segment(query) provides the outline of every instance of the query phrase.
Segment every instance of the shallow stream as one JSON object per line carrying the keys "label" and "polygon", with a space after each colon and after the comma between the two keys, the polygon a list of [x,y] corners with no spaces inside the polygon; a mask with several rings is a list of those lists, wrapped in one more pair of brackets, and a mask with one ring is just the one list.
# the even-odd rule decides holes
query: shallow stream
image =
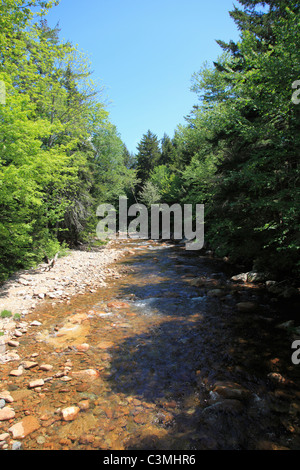
{"label": "shallow stream", "polygon": [[[46,304],[34,314],[42,323],[39,333],[22,340],[28,356],[34,355],[36,361],[54,365],[48,373],[32,368],[27,375],[13,379],[10,389],[15,398],[14,407],[18,416],[34,414],[41,426],[22,441],[23,449],[103,449],[107,450],[140,449],[189,450],[216,449],[300,449],[300,367],[291,362],[291,335],[277,326],[295,316],[297,311],[279,311],[276,304],[256,285],[241,285],[230,282],[231,268],[220,261],[186,251],[183,246],[152,242],[119,241],[118,245],[130,250],[130,255],[118,263],[122,276],[108,280],[108,286],[95,293],[76,297],[68,304],[56,305]],[[72,422],[61,420],[60,409],[79,405],[80,411]],[[41,389],[29,390],[25,384],[31,379],[42,377],[47,380]],[[245,301],[257,302],[257,309],[247,312],[237,311],[236,304]],[[196,288],[194,279],[203,279]]]}

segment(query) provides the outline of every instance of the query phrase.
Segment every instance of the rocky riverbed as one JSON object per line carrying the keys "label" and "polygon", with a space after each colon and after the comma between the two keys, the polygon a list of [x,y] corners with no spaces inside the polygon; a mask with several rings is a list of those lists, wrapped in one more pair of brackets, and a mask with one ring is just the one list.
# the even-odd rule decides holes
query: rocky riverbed
{"label": "rocky riverbed", "polygon": [[134,243],[124,241],[113,244],[98,252],[71,252],[70,256],[59,259],[51,271],[45,271],[45,266],[19,273],[1,288],[1,309],[13,312],[0,320],[0,370],[0,448],[11,450],[101,449],[106,450],[147,449],[300,449],[300,398],[299,367],[291,362],[291,341],[298,337],[297,311],[288,303],[285,316],[275,310],[276,302],[261,288],[262,284],[250,283],[248,278],[234,279],[230,273],[223,272],[224,264],[200,255],[191,255],[179,246],[152,242]]}

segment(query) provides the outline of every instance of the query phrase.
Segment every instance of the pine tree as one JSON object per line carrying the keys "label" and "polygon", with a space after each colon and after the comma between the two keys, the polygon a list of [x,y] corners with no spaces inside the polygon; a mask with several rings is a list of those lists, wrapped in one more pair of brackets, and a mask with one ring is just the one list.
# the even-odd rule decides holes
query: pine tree
{"label": "pine tree", "polygon": [[141,187],[148,180],[151,172],[159,162],[161,157],[161,153],[159,145],[159,141],[156,135],[149,130],[148,130],[147,134],[144,134],[137,148],[138,150],[137,157],[137,177],[140,181]]}
{"label": "pine tree", "polygon": [[161,153],[160,164],[163,165],[168,165],[170,164],[174,161],[175,157],[175,150],[173,142],[169,136],[165,133],[162,139],[161,140]]}
{"label": "pine tree", "polygon": [[292,103],[292,83],[300,77],[299,50],[300,46],[299,23],[299,3],[294,0],[270,1],[263,2],[246,0],[239,0],[245,10],[235,9],[231,14],[242,33],[238,43],[221,44],[227,53],[222,55],[212,68],[204,67],[194,78],[193,88],[199,96],[202,106],[194,110],[188,121],[190,126],[183,132],[182,142],[187,149],[191,148],[194,153],[191,164],[183,175],[190,193],[201,202],[207,200],[206,222],[208,239],[219,255],[229,255],[232,260],[246,263],[249,268],[268,270],[280,275],[299,274],[299,222],[296,215],[300,210],[299,177],[299,157],[300,139],[299,135],[300,115],[299,107]]}

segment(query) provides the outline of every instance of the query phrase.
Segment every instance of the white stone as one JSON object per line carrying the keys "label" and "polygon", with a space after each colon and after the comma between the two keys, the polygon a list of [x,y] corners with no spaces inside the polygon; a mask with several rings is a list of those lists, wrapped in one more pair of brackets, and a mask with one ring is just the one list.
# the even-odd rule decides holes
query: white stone
{"label": "white stone", "polygon": [[77,416],[80,410],[80,408],[76,406],[72,406],[61,410],[62,417],[64,421],[70,421],[74,420]]}
{"label": "white stone", "polygon": [[35,320],[29,324],[31,325],[29,326],[41,326],[42,324],[42,323],[36,320]]}
{"label": "white stone", "polygon": [[29,388],[33,388],[40,387],[44,385],[44,380],[42,379],[37,379],[29,383]]}
{"label": "white stone", "polygon": [[15,413],[13,409],[9,407],[5,407],[0,410],[0,421],[4,421],[9,420],[15,417]]}

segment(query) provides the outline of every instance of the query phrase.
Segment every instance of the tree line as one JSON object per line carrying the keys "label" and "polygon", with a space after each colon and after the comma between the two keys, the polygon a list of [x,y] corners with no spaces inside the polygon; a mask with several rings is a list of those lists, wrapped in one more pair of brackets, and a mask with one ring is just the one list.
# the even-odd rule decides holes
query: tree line
{"label": "tree line", "polygon": [[112,201],[135,185],[135,171],[127,168],[125,147],[115,127],[111,122],[106,107],[102,88],[93,81],[90,65],[86,57],[71,42],[62,42],[59,37],[59,26],[52,28],[47,23],[47,11],[58,2],[8,0],[0,4],[0,82],[5,85],[5,104],[0,106],[0,279],[5,279],[17,269],[32,267],[44,259],[50,259],[65,246],[76,245],[79,241],[83,242],[96,224],[95,217],[97,204],[108,200]]}
{"label": "tree line", "polygon": [[101,88],[93,81],[90,66],[85,56],[72,44],[59,40],[59,26],[52,28],[46,22],[47,11],[58,2],[8,0],[0,5],[0,81],[6,86],[6,105],[0,105],[0,275],[3,280],[17,269],[34,265],[46,257],[51,257],[65,245],[70,246],[86,241],[95,233],[97,204],[107,202],[114,204],[121,195],[148,205],[158,203],[205,204],[205,238],[208,245],[217,255],[259,270],[269,271],[279,276],[299,276],[299,183],[300,105],[290,98],[295,91],[292,87],[300,78],[299,2],[295,0],[238,0],[239,4],[229,13],[240,33],[238,42],[218,40],[220,55],[211,65],[205,64],[192,77],[191,91],[196,94],[195,105],[183,124],[177,127],[172,138],[165,134],[161,140],[149,130],[142,138],[135,154],[129,152],[110,119]]}
{"label": "tree line", "polygon": [[217,40],[221,50],[219,56],[212,66],[204,64],[200,70],[193,74],[191,90],[197,95],[198,101],[186,118],[186,124],[177,128],[172,139],[165,135],[159,148],[156,136],[149,131],[143,137],[138,147],[136,167],[143,186],[139,190],[140,199],[149,204],[159,202],[205,204],[205,238],[208,245],[217,255],[245,265],[249,268],[272,273],[276,276],[299,276],[300,269],[299,248],[300,209],[299,186],[300,116],[300,105],[296,103],[300,92],[294,90],[300,78],[300,63],[299,59],[300,35],[299,24],[300,3],[295,0],[239,0],[240,7],[236,7],[229,13],[240,31],[239,42]]}

